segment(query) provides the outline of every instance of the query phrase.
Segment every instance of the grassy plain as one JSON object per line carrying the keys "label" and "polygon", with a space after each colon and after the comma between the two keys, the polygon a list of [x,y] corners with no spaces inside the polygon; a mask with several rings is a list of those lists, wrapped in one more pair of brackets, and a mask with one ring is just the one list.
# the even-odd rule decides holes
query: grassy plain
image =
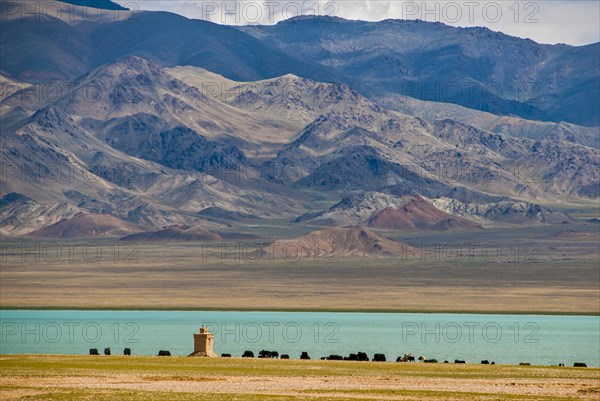
{"label": "grassy plain", "polygon": [[46,355],[1,355],[0,360],[0,400],[84,400],[88,401],[111,400],[129,401],[146,400],[189,400],[218,401],[253,400],[285,401],[304,400],[500,400],[597,400],[600,393],[600,368],[568,368],[527,366],[352,362],[344,361],[315,361],[226,358],[147,357]]}

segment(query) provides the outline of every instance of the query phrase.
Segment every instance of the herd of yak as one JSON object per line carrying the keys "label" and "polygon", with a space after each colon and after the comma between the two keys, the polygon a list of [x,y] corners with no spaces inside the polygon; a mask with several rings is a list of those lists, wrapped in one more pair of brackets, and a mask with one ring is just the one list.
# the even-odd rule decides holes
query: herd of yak
{"label": "herd of yak", "polygon": [[[330,355],[326,357],[321,357],[320,360],[333,360],[356,361],[369,361],[368,355],[364,352],[350,353],[349,356],[345,357],[338,355]],[[288,354],[279,355],[278,351],[271,351],[263,350],[258,353],[258,358],[283,359],[290,359]],[[404,356],[396,358],[396,362],[415,362],[416,360],[412,354],[404,354]],[[373,357],[372,361],[377,362],[386,362],[386,354],[376,353]],[[423,356],[419,356],[418,361],[425,363],[438,363],[438,359],[427,359]],[[246,350],[242,355],[242,358],[255,358],[254,352]],[[302,352],[300,356],[300,360],[309,360],[311,359],[307,352]],[[164,350],[160,350],[157,356],[171,356],[170,351]],[[89,355],[99,355],[98,349],[89,349]],[[588,367],[585,363],[577,362],[572,366],[577,367]],[[131,355],[131,348],[125,348],[122,355]],[[495,361],[482,360],[480,364],[490,364],[494,365]],[[111,355],[111,348],[104,348],[104,355]],[[467,361],[455,359],[454,364],[465,364]],[[232,357],[231,354],[222,353],[220,357]],[[529,366],[529,363],[523,362],[518,365],[525,366]],[[562,362],[558,366],[565,366]],[[446,359],[443,363],[449,363]]]}

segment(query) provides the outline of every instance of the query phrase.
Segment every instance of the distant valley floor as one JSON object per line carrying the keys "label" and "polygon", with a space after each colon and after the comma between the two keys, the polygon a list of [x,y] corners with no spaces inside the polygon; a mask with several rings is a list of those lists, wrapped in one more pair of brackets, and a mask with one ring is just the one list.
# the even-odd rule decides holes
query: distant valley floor
{"label": "distant valley floor", "polygon": [[518,230],[487,231],[474,237],[472,233],[385,233],[388,237],[398,239],[415,247],[403,258],[384,259],[368,258],[325,258],[271,259],[267,256],[257,257],[256,244],[176,242],[153,243],[117,242],[110,240],[88,240],[61,242],[2,242],[2,267],[0,271],[0,295],[2,307],[118,308],[316,310],[465,311],[497,312],[600,313],[600,302],[597,227],[587,227],[588,233],[581,233],[577,227],[548,226]]}

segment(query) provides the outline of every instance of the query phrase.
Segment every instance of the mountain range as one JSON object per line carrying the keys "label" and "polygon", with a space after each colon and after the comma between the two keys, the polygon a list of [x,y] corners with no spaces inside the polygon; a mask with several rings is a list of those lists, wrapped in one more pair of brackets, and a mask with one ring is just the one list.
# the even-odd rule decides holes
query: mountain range
{"label": "mountain range", "polygon": [[[346,238],[353,243],[397,256],[399,245],[369,230],[482,230],[488,227],[569,222],[575,219],[552,206],[596,202],[600,194],[600,161],[598,155],[598,44],[580,47],[543,45],[478,28],[464,29],[413,21],[360,22],[327,17],[297,17],[272,26],[229,27],[161,12],[132,12],[114,9],[92,24],[82,18],[77,5],[70,5],[71,18],[50,16],[41,20],[14,16],[3,22],[1,47],[2,98],[0,108],[2,170],[0,209],[0,231],[4,236],[38,238],[121,237],[138,240],[195,240],[254,239],[251,227],[277,222],[320,230],[310,238]],[[465,100],[448,101],[406,92],[422,85],[453,84],[478,95]],[[488,93],[488,82],[496,82],[505,94],[521,81],[541,88],[520,99]],[[355,255],[351,245],[339,255]],[[116,13],[125,13],[122,20],[113,18]]]}
{"label": "mountain range", "polygon": [[21,3],[2,0],[3,8],[8,11],[3,22],[3,40],[0,49],[3,73],[16,80],[30,82],[72,79],[112,60],[130,55],[146,58],[164,66],[188,65],[200,67],[235,80],[250,81],[275,77],[290,73],[317,81],[345,83],[372,99],[396,95],[437,102],[451,103],[486,112],[554,122],[562,121],[585,126],[600,126],[597,105],[600,100],[600,43],[585,46],[545,45],[482,28],[455,28],[443,24],[418,21],[388,20],[377,22],[351,21],[335,17],[298,16],[274,25],[233,27],[187,18],[172,13],[117,10],[109,5],[100,3],[96,6],[110,8],[92,20],[76,6],[65,6],[63,12],[57,13],[54,7],[40,7],[39,15],[19,12]]}

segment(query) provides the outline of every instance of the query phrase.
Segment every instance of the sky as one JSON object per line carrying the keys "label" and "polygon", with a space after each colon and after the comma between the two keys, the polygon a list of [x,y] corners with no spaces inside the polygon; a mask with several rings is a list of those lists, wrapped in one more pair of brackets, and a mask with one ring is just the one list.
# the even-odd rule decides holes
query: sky
{"label": "sky", "polygon": [[417,19],[440,22],[455,26],[482,26],[511,35],[531,39],[540,43],[582,45],[600,41],[600,0],[552,0],[530,1],[525,0],[475,1],[468,0],[448,1],[354,0],[165,0],[113,0],[131,9],[168,11],[191,18],[208,20],[216,23],[232,25],[263,24],[272,24],[300,14],[337,16],[342,18],[375,21],[386,19]]}

